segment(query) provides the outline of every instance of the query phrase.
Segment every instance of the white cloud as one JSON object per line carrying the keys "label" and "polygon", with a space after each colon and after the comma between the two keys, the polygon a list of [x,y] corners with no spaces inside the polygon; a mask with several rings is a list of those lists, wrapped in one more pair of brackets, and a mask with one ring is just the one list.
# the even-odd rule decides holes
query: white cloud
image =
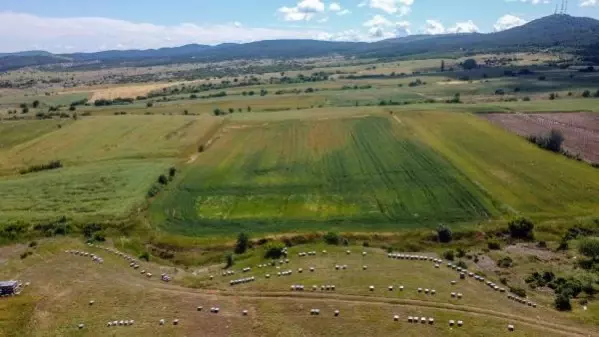
{"label": "white cloud", "polygon": [[368,27],[368,39],[385,39],[408,35],[410,34],[410,23],[406,21],[393,22],[381,15],[374,15],[371,19],[363,23],[363,27]]}
{"label": "white cloud", "polygon": [[360,8],[362,7],[366,7],[364,6],[368,5],[368,0],[365,0],[361,2],[356,6]]}
{"label": "white cloud", "polygon": [[432,20],[428,19],[430,20],[426,20],[426,24],[424,30],[425,34],[429,34],[433,35],[440,34],[444,34],[446,30],[442,23],[436,20]]}
{"label": "white cloud", "polygon": [[310,21],[316,14],[324,12],[325,8],[324,3],[319,0],[302,0],[294,7],[282,7],[277,10],[283,17],[284,21]]}
{"label": "white cloud", "polygon": [[351,14],[351,11],[347,9],[344,9],[337,13],[338,16],[342,16],[346,15]]}
{"label": "white cloud", "polygon": [[447,32],[455,34],[460,33],[470,33],[479,32],[479,28],[476,26],[472,20],[468,20],[470,21],[462,22],[457,22],[454,26],[447,29]]}
{"label": "white cloud", "polygon": [[379,9],[384,11],[389,14],[397,14],[401,16],[406,15],[411,11],[411,7],[415,0],[369,0],[368,3],[370,8]]}
{"label": "white cloud", "polygon": [[591,7],[599,5],[599,0],[580,0],[580,7]]}
{"label": "white cloud", "polygon": [[500,31],[516,27],[527,23],[528,22],[516,16],[509,14],[503,16],[498,19],[494,26],[495,31]]}
{"label": "white cloud", "polygon": [[[549,4],[552,2],[549,0],[506,0],[506,2],[516,2],[529,3],[534,5],[543,4]],[[590,1],[595,1],[593,0],[592,0]]]}
{"label": "white cloud", "polygon": [[4,27],[11,27],[11,30],[0,29],[0,52],[10,52],[35,49],[40,49],[58,53],[65,52],[82,51],[87,52],[111,49],[141,49],[180,46],[188,43],[215,44],[226,42],[248,42],[267,39],[316,38],[322,31],[311,29],[295,30],[245,27],[241,30],[231,23],[207,26],[190,23],[183,23],[169,26],[144,23],[139,23],[99,17],[82,17],[60,18],[41,17],[28,14],[9,12],[0,12],[0,21]]}
{"label": "white cloud", "polygon": [[242,27],[242,24],[240,22],[236,21],[233,23],[234,26],[238,28]]}
{"label": "white cloud", "polygon": [[328,17],[324,17],[320,19],[316,22],[320,23],[324,23],[328,22],[329,18]]}
{"label": "white cloud", "polygon": [[329,10],[333,12],[337,12],[341,11],[342,8],[341,8],[340,4],[334,2],[329,5]]}

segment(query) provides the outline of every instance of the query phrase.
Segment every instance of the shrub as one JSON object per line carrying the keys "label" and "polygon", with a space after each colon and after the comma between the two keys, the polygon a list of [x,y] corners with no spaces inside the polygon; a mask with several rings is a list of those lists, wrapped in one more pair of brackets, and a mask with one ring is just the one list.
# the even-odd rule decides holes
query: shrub
{"label": "shrub", "polygon": [[57,160],[46,163],[48,164],[43,164],[30,166],[24,169],[20,170],[20,174],[25,174],[37,172],[47,170],[51,170],[60,168],[64,167],[63,166],[61,162],[62,161]]}
{"label": "shrub", "polygon": [[76,106],[71,105],[69,108],[69,111],[75,111],[76,110]]}
{"label": "shrub", "polygon": [[144,260],[149,262],[150,258],[150,256],[149,252],[145,251],[147,252],[142,253],[139,257],[140,260]]}
{"label": "shrub", "polygon": [[465,70],[469,70],[474,69],[478,67],[476,60],[472,59],[467,59],[461,64],[462,66]]}
{"label": "shrub", "polygon": [[172,178],[175,176],[177,171],[175,167],[170,167],[169,170],[169,177]]}
{"label": "shrub", "polygon": [[93,238],[94,241],[100,242],[104,242],[105,240],[105,236],[103,232],[101,231],[94,233]]}
{"label": "shrub", "polygon": [[503,268],[509,268],[512,266],[513,262],[513,260],[508,256],[502,258],[497,261],[497,266]]}
{"label": "shrub", "polygon": [[263,257],[273,259],[278,259],[285,255],[284,252],[285,249],[285,245],[279,242],[270,242],[266,245],[265,256]]}
{"label": "shrub", "polygon": [[457,262],[456,266],[464,269],[468,269],[468,265],[463,261],[461,260]]}
{"label": "shrub", "polygon": [[466,252],[463,248],[459,247],[461,248],[457,248],[457,255],[455,255],[459,258],[464,258],[462,257],[466,256]]}
{"label": "shrub", "polygon": [[148,191],[147,193],[147,197],[151,198],[157,195],[160,191],[160,187],[156,185],[152,185]]}
{"label": "shrub", "polygon": [[582,97],[587,98],[591,96],[591,94],[589,90],[585,90],[582,94]]}
{"label": "shrub", "polygon": [[323,238],[326,243],[330,245],[339,245],[341,241],[341,238],[338,233],[333,232],[329,232],[325,234]]}
{"label": "shrub", "polygon": [[444,225],[439,225],[437,229],[437,233],[439,242],[446,243],[448,243],[452,241],[452,232],[450,228],[448,226]]}
{"label": "shrub", "polygon": [[227,269],[233,266],[234,264],[233,254],[229,253],[228,252],[225,256],[225,267],[223,268]]}
{"label": "shrub", "polygon": [[521,217],[513,220],[509,222],[508,227],[511,237],[517,239],[521,239],[532,240],[534,237],[533,228],[534,230],[534,223],[526,218]]}
{"label": "shrub", "polygon": [[161,174],[158,179],[158,183],[162,184],[163,185],[169,184],[168,183],[168,178],[163,174]]}
{"label": "shrub", "polygon": [[570,297],[569,297],[565,294],[557,294],[554,301],[554,305],[557,310],[562,311],[570,311],[572,308],[570,301]]}
{"label": "shrub", "polygon": [[26,251],[22,253],[21,252],[20,257],[22,259],[24,259],[33,254],[31,251]]}
{"label": "shrub", "polygon": [[443,256],[446,260],[453,261],[455,257],[454,252],[453,250],[448,250],[443,253]]}
{"label": "shrub", "polygon": [[37,246],[38,245],[37,241],[33,240],[35,241],[31,241],[29,244],[29,247],[32,248]]}
{"label": "shrub", "polygon": [[509,289],[511,293],[512,293],[520,297],[525,298],[526,296],[526,290],[522,288],[518,287],[510,287]]}
{"label": "shrub", "polygon": [[146,105],[148,108],[153,107],[153,102],[147,102]]}
{"label": "shrub", "polygon": [[595,237],[588,237],[582,239],[579,243],[578,249],[579,253],[589,258],[594,261],[599,261],[599,238]]}
{"label": "shrub", "polygon": [[489,241],[488,242],[488,249],[493,250],[500,250],[501,248],[501,246],[499,242],[495,240],[491,240]]}
{"label": "shrub", "polygon": [[249,236],[245,233],[241,232],[238,236],[234,251],[237,254],[242,254],[246,252],[249,247]]}
{"label": "shrub", "polygon": [[531,98],[527,96],[525,97],[523,97],[522,100],[525,101],[531,101]]}
{"label": "shrub", "polygon": [[551,100],[555,100],[558,96],[559,95],[555,93],[551,93],[549,96],[550,101]]}

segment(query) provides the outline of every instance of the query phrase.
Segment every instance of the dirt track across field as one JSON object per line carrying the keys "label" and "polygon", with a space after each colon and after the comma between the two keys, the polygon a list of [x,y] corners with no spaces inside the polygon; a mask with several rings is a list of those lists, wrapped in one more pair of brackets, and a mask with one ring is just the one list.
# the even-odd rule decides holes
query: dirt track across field
{"label": "dirt track across field", "polygon": [[521,136],[536,135],[542,134],[554,129],[560,130],[563,134],[565,138],[564,145],[565,150],[575,155],[580,154],[585,160],[590,162],[599,163],[599,113],[559,113],[511,114],[497,113],[484,115],[489,121]]}

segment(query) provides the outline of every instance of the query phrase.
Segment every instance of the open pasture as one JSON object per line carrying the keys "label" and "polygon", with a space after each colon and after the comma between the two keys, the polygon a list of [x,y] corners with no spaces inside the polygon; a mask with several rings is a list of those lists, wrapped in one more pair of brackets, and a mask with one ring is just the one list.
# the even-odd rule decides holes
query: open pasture
{"label": "open pasture", "polygon": [[[365,249],[368,255],[362,256],[363,247],[318,247],[317,256],[297,257],[298,251],[316,249],[313,245],[293,247],[288,263],[280,265],[280,270],[293,269],[291,276],[277,276],[275,267],[258,268],[257,264],[271,262],[257,257],[234,266],[235,275],[223,277],[218,266],[193,273],[142,261],[139,267],[154,274],[151,278],[128,266],[127,260],[103,249],[88,246],[71,239],[42,240],[37,248],[15,247],[6,255],[10,260],[0,266],[0,277],[16,276],[24,282],[30,282],[21,295],[2,299],[0,306],[3,317],[20,319],[0,321],[0,333],[6,336],[149,336],[190,336],[199,333],[214,336],[347,336],[349,332],[367,336],[398,334],[409,336],[586,336],[595,334],[598,329],[583,322],[577,315],[584,315],[576,308],[576,314],[556,313],[541,302],[534,308],[506,299],[507,294],[496,291],[470,277],[460,280],[457,272],[444,266],[436,270],[432,262],[391,259],[380,249]],[[93,262],[91,258],[68,253],[63,250],[77,250],[96,254],[104,260],[101,264]],[[229,279],[254,276],[256,281],[246,285],[228,286]],[[320,283],[336,285],[336,291],[311,291],[311,285]],[[202,283],[200,289],[189,289],[180,284],[199,279]],[[132,325],[107,326],[115,320],[135,320]],[[427,324],[408,322],[408,317],[427,317]],[[417,292],[418,287],[436,289],[435,296]],[[18,255],[27,249],[35,251],[28,259],[18,259]],[[175,278],[170,284],[159,280],[160,272]],[[289,290],[293,283],[307,286],[303,292]],[[463,293],[463,299],[451,298],[450,292]],[[347,270],[335,270],[334,264],[348,265]],[[463,321],[463,326],[449,325],[450,320]],[[319,315],[310,315],[310,309],[319,308]],[[251,272],[242,273],[240,268],[251,266]],[[210,313],[211,307],[219,307],[219,313]],[[317,266],[313,272],[308,271],[309,264]],[[209,272],[214,272],[214,280],[208,280]],[[514,325],[515,332],[508,331],[508,325]],[[328,254],[322,254],[320,248],[328,249]],[[375,285],[373,292],[368,290],[369,285]],[[362,270],[361,265],[368,265],[368,270]],[[391,292],[386,288],[390,285],[395,286]],[[428,318],[434,318],[433,324],[428,323]],[[352,251],[350,255],[343,253],[347,249]],[[399,290],[401,283],[406,288]],[[303,267],[303,273],[296,272]]]}
{"label": "open pasture", "polygon": [[288,121],[260,124],[232,125],[220,139],[190,167],[184,169],[180,179],[152,204],[151,212],[156,222],[168,230],[193,233],[206,232],[224,234],[233,229],[238,231],[244,228],[256,232],[307,230],[321,228],[323,221],[333,228],[388,229],[407,226],[420,226],[445,221],[456,222],[487,218],[497,213],[490,200],[481,189],[399,123],[387,116],[363,117],[348,119],[317,119],[310,121]]}

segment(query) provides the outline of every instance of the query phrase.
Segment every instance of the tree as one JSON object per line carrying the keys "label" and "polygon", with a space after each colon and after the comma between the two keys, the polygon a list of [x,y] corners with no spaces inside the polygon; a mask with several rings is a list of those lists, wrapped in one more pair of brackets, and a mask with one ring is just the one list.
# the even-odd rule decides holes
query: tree
{"label": "tree", "polygon": [[249,105],[247,108],[247,112],[251,112],[252,110],[252,109]]}
{"label": "tree", "polygon": [[33,100],[32,107],[34,108],[38,108],[40,103],[39,100],[35,100],[34,102]]}
{"label": "tree", "polygon": [[69,111],[75,111],[76,110],[76,106],[72,105],[69,107]]}
{"label": "tree", "polygon": [[163,174],[159,176],[158,181],[160,184],[164,185],[168,184],[168,180],[166,176]]}
{"label": "tree", "polygon": [[177,171],[175,167],[170,167],[169,170],[169,177],[172,178],[175,176]]}
{"label": "tree", "polygon": [[561,294],[557,294],[554,301],[554,305],[557,310],[562,311],[570,311],[572,308],[570,301],[570,297],[569,297],[565,294],[559,293]]}
{"label": "tree", "polygon": [[249,236],[245,233],[241,232],[238,236],[234,252],[237,254],[242,254],[246,252],[249,247]]}
{"label": "tree", "polygon": [[578,249],[579,253],[587,257],[592,259],[594,261],[599,261],[599,238],[595,237],[588,237],[582,239],[579,243]]}
{"label": "tree", "polygon": [[229,108],[228,110],[230,114],[234,113],[235,110],[233,108]]}
{"label": "tree", "polygon": [[448,243],[452,241],[452,232],[450,228],[444,225],[440,225],[437,229],[438,238],[439,242],[446,243]]}
{"label": "tree", "polygon": [[557,94],[556,93],[552,93],[549,95],[549,99],[551,100],[555,100],[557,98]]}
{"label": "tree", "polygon": [[225,255],[225,269],[227,269],[233,266],[234,263],[233,256],[231,253],[229,253]]}
{"label": "tree", "polygon": [[147,108],[153,107],[153,102],[147,102],[146,106],[149,107]]}
{"label": "tree", "polygon": [[29,112],[29,108],[27,107],[26,107],[22,109],[22,114],[27,114]]}
{"label": "tree", "polygon": [[452,250],[448,250],[443,253],[443,257],[448,260],[453,261],[455,257],[454,251]]}
{"label": "tree", "polygon": [[445,71],[445,63],[443,59],[441,62],[441,64],[440,71],[443,72]]}
{"label": "tree", "polygon": [[511,237],[517,239],[525,239],[532,240],[534,236],[533,232],[534,224],[529,220],[525,218],[521,217],[513,220],[509,222],[508,227]]}
{"label": "tree", "polygon": [[268,259],[278,259],[285,255],[285,247],[286,246],[281,243],[275,242],[269,242],[266,246],[265,252],[265,256],[264,257]]}
{"label": "tree", "polygon": [[462,67],[466,70],[469,70],[474,69],[478,67],[476,60],[472,59],[467,59],[462,63]]}
{"label": "tree", "polygon": [[551,151],[556,152],[560,152],[561,150],[562,144],[564,140],[564,137],[561,131],[554,129],[552,129],[549,134],[547,138],[547,143],[546,148]]}
{"label": "tree", "polygon": [[341,240],[340,235],[334,232],[327,232],[329,233],[325,234],[323,238],[326,243],[330,245],[339,245]]}

